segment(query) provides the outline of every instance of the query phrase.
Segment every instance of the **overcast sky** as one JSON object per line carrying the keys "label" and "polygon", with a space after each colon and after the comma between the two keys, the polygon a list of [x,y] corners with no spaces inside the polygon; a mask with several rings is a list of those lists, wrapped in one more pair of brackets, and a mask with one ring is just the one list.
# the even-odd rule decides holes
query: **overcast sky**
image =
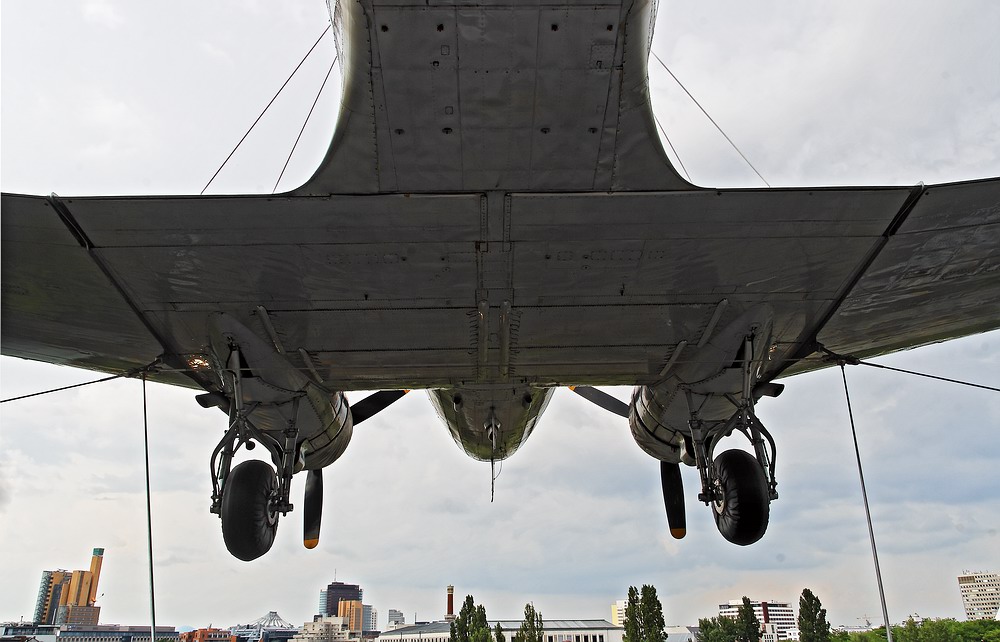
{"label": "overcast sky", "polygon": [[[639,451],[624,422],[560,390],[529,443],[505,464],[490,504],[490,466],[467,459],[418,392],[358,428],[346,456],[327,471],[324,531],[318,550],[302,549],[300,510],[282,520],[273,551],[253,564],[236,561],[224,549],[218,518],[209,513],[208,458],[225,425],[223,414],[196,406],[192,391],[150,385],[149,405],[158,624],[225,627],[275,610],[296,624],[315,614],[319,590],[335,578],[361,584],[383,623],[390,607],[425,621],[443,616],[447,584],[485,604],[490,618],[519,618],[528,599],[548,618],[605,618],[630,585],[655,584],[670,624],[694,624],[732,598],[796,601],[804,586],[817,593],[835,624],[853,624],[879,607],[839,369],[789,378],[784,396],[760,403],[759,412],[779,443],[778,491],[767,536],[753,547],[733,547],[717,534],[709,511],[694,499],[695,470],[685,470],[689,536],[678,543],[667,536],[656,462]],[[1000,4],[987,2],[661,3],[654,48],[773,185],[856,185],[932,183],[1000,175]],[[328,22],[322,1],[285,3],[4,0],[2,8],[2,189],[9,192],[68,195],[197,193]],[[118,381],[0,406],[0,620],[31,616],[41,570],[88,568],[91,547],[106,548],[100,603],[104,623],[148,624],[140,382]],[[964,618],[956,578],[963,569],[1000,570],[1000,395],[857,366],[848,370],[891,619],[898,621],[910,614]],[[328,36],[208,192],[270,192],[334,52]],[[760,186],[760,181],[654,60],[650,67],[655,109],[695,183],[716,186]],[[1000,333],[995,332],[884,357],[880,363],[1000,386]],[[291,189],[308,177],[326,150],[336,115],[339,76],[333,77],[278,190]],[[95,378],[93,373],[1,358],[0,396],[5,398]]]}

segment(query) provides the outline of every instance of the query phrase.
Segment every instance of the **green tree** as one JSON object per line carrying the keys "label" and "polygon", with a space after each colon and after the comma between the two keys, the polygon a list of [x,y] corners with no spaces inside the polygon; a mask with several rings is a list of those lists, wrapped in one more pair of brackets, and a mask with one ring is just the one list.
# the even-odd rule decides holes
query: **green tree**
{"label": "green tree", "polygon": [[895,642],[920,642],[921,636],[920,627],[911,616],[902,626],[893,626],[893,638]]}
{"label": "green tree", "polygon": [[643,585],[640,592],[634,587],[629,587],[628,600],[625,611],[624,636],[624,642],[665,642],[667,637],[661,603],[658,598],[655,587],[651,585]]}
{"label": "green tree", "polygon": [[494,642],[506,642],[505,636],[504,636],[502,628],[498,620],[496,624],[494,631]]}
{"label": "green tree", "polygon": [[799,606],[798,625],[801,642],[830,642],[830,626],[826,618],[826,609],[822,605],[818,597],[808,588],[804,588],[799,599]]}
{"label": "green tree", "polygon": [[[929,619],[918,622],[911,618],[899,626],[893,626],[893,638],[895,642],[1000,642],[1000,621],[990,620],[978,620],[959,622],[952,619]],[[885,629],[881,627],[869,632],[851,633],[847,642],[885,642]]]}
{"label": "green tree", "polygon": [[532,603],[525,604],[524,618],[518,630],[513,637],[513,642],[542,642],[544,627],[542,614],[536,611]]}
{"label": "green tree", "polygon": [[492,642],[492,632],[487,620],[485,607],[481,605],[476,605],[472,595],[467,595],[457,617],[450,625],[450,642]]}
{"label": "green tree", "polygon": [[630,586],[628,590],[628,595],[624,617],[624,623],[623,642],[641,642],[640,627],[639,604],[639,594],[637,590],[634,586]]}
{"label": "green tree", "polygon": [[738,632],[735,620],[728,617],[715,617],[699,619],[698,624],[698,632],[696,636],[697,642],[735,642],[738,637]]}
{"label": "green tree", "polygon": [[640,592],[640,605],[639,609],[641,625],[641,642],[666,642],[667,635],[665,631],[665,625],[662,606],[657,596],[655,587],[651,585],[643,585]]}
{"label": "green tree", "polygon": [[744,596],[742,600],[742,604],[738,609],[736,621],[737,629],[737,640],[740,642],[759,642],[761,629],[760,623],[755,614],[749,598]]}

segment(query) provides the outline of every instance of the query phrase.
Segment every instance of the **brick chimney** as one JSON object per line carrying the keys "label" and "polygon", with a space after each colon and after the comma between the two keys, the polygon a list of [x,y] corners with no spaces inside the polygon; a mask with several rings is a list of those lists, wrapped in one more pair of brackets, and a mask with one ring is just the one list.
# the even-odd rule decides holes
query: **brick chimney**
{"label": "brick chimney", "polygon": [[454,586],[450,585],[447,588],[447,610],[445,620],[449,622],[453,621],[457,618],[454,613]]}

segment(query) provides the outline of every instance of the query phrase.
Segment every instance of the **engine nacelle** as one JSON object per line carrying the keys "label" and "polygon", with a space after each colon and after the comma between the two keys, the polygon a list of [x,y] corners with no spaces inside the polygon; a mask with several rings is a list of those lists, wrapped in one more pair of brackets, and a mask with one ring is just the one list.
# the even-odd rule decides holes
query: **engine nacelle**
{"label": "engine nacelle", "polygon": [[[283,433],[292,425],[298,430],[297,444],[304,459],[304,469],[318,469],[330,464],[342,455],[351,439],[353,426],[349,406],[344,393],[329,391],[307,377],[271,345],[230,315],[220,313],[211,316],[209,323],[212,351],[216,361],[215,370],[222,373],[238,368],[240,372],[239,394],[243,406],[249,413],[248,419],[255,428],[271,435],[281,442]],[[222,374],[221,381],[224,394],[231,400],[236,396],[232,377]],[[238,351],[238,363],[232,363],[234,351]]]}
{"label": "engine nacelle", "polygon": [[752,337],[751,371],[750,376],[752,394],[759,396],[758,391],[753,389],[770,347],[773,312],[769,305],[762,304],[747,309],[720,331],[716,332],[700,347],[686,351],[664,381],[654,386],[640,386],[635,389],[630,408],[630,426],[636,442],[648,454],[667,463],[694,463],[690,456],[690,422],[693,411],[700,420],[709,424],[723,422],[731,418],[738,408],[727,396],[737,399],[743,395],[745,351],[747,337]]}

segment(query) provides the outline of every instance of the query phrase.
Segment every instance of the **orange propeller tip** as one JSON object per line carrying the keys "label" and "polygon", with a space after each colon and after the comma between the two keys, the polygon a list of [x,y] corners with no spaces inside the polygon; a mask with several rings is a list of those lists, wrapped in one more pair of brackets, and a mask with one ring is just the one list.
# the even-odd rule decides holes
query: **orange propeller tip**
{"label": "orange propeller tip", "polygon": [[318,545],[319,539],[315,538],[316,539],[304,539],[303,542],[305,549],[314,549]]}
{"label": "orange propeller tip", "polygon": [[686,534],[686,528],[671,528],[670,531],[671,535],[676,539],[683,539]]}

